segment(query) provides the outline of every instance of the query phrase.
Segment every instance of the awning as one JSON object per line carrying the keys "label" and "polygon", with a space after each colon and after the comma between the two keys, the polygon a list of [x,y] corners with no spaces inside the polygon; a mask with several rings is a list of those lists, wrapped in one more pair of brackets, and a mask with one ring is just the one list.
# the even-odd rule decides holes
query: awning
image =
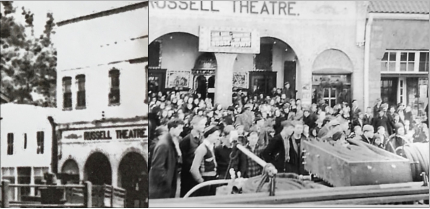
{"label": "awning", "polygon": [[324,75],[339,75],[352,74],[352,72],[348,70],[339,68],[325,68],[321,69],[315,70],[311,73],[313,74]]}

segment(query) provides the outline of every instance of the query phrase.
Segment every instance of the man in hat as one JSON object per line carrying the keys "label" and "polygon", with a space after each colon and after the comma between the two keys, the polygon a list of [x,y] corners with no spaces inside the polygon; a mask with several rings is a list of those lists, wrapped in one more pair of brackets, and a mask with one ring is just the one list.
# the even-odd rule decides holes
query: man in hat
{"label": "man in hat", "polygon": [[376,103],[374,107],[373,108],[373,116],[375,117],[377,116],[380,109],[381,109],[382,101],[379,97],[376,101]]}
{"label": "man in hat", "polygon": [[387,117],[386,117],[384,113],[384,109],[381,107],[378,111],[378,115],[372,119],[372,124],[374,128],[374,129],[378,129],[378,127],[382,126],[386,130],[388,131],[389,122]]}
{"label": "man in hat", "polygon": [[284,84],[284,88],[282,92],[282,93],[286,95],[286,99],[288,100],[291,99],[295,99],[294,92],[295,94],[294,89],[293,91],[290,87],[290,83],[289,82],[285,82]]}
{"label": "man in hat", "polygon": [[227,114],[223,119],[224,124],[227,125],[233,125],[234,123],[234,110],[235,110],[233,106],[229,106],[227,109]]}
{"label": "man in hat", "polygon": [[220,145],[216,146],[214,151],[215,153],[215,158],[218,166],[217,169],[217,175],[218,173],[220,179],[229,179],[230,175],[228,171],[232,167],[235,171],[239,171],[239,165],[244,165],[245,163],[246,162],[239,163],[240,158],[238,157],[234,159],[230,159],[230,155],[232,152],[233,147],[234,143],[236,143],[238,138],[238,134],[237,132],[232,125],[226,125],[228,126],[224,127]]}
{"label": "man in hat", "polygon": [[370,125],[365,125],[363,128],[363,134],[361,135],[361,139],[362,141],[367,143],[372,144],[374,143],[374,127]]}
{"label": "man in hat", "polygon": [[279,172],[286,172],[286,162],[290,160],[290,144],[289,139],[294,131],[294,126],[292,121],[285,121],[281,124],[283,127],[282,131],[271,140],[266,148],[262,153],[262,155],[265,161],[273,164],[278,171]]}

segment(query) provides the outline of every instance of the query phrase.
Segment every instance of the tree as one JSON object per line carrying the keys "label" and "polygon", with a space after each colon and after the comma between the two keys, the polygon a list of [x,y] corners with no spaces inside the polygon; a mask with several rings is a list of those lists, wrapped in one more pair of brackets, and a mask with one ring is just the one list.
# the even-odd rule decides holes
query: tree
{"label": "tree", "polygon": [[22,13],[25,19],[25,26],[19,23],[13,16],[16,10],[13,6],[13,2],[1,2],[4,8],[4,12],[0,14],[1,19],[0,23],[1,27],[0,41],[1,57],[0,63],[1,77],[1,91],[16,103],[25,104],[33,104],[52,107],[56,107],[56,75],[57,53],[55,48],[51,40],[51,34],[55,33],[54,29],[55,25],[52,13],[48,13],[44,33],[38,38],[34,36],[33,31],[31,35],[26,35],[26,28],[33,29],[33,13],[22,8]]}

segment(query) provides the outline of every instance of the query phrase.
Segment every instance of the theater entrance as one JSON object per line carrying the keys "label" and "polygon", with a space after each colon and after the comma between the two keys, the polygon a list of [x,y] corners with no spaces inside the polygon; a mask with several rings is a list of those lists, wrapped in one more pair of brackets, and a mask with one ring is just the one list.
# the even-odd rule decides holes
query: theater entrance
{"label": "theater entrance", "polygon": [[107,157],[103,154],[99,152],[98,152],[91,154],[86,163],[85,162],[84,173],[84,180],[90,181],[93,185],[101,185],[105,184],[112,185],[112,171],[110,163]]}
{"label": "theater entrance", "polygon": [[215,72],[217,68],[217,64],[215,56],[213,53],[202,53],[198,58],[195,63],[194,67],[192,70],[194,77],[194,89],[197,93],[201,94],[201,98],[205,99],[210,98],[213,104],[214,99],[215,95]]}
{"label": "theater entrance", "polygon": [[146,197],[148,197],[148,178],[147,165],[145,160],[140,154],[135,152],[131,152],[124,156],[119,165],[118,172],[118,186],[123,188],[127,191],[126,203],[126,207],[137,207],[141,208],[148,207],[147,201]]}

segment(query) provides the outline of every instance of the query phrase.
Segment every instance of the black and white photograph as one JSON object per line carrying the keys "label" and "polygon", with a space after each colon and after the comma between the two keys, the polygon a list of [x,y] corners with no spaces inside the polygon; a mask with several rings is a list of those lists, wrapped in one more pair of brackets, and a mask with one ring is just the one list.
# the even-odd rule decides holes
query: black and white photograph
{"label": "black and white photograph", "polygon": [[150,1],[149,3],[149,53],[148,76],[151,82],[148,88],[149,150],[149,207],[182,208],[319,207],[362,207],[366,205],[374,207],[429,207],[429,128],[428,124],[430,23],[429,19],[430,1],[389,1]]}
{"label": "black and white photograph", "polygon": [[1,132],[1,176],[0,203],[2,208],[29,208],[127,207],[148,208],[148,202],[148,58],[148,0],[142,1],[1,1],[1,34],[0,38],[1,56],[0,68],[1,72]]}

